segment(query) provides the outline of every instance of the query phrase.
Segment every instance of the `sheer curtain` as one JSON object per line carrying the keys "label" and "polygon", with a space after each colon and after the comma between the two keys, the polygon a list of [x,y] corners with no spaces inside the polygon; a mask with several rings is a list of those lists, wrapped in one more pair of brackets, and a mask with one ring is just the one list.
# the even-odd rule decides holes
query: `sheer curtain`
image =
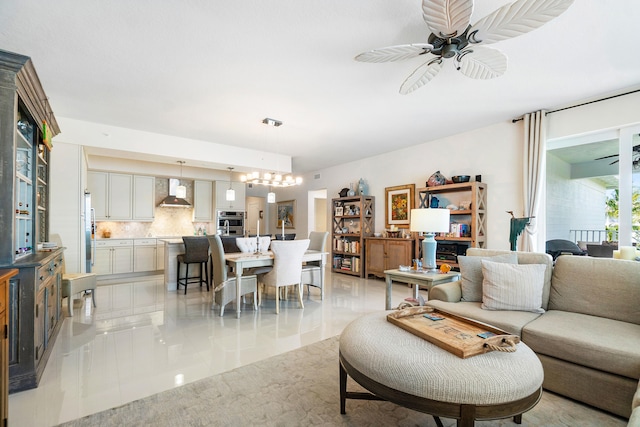
{"label": "sheer curtain", "polygon": [[523,116],[524,128],[524,163],[523,167],[524,199],[524,216],[531,218],[529,224],[525,229],[519,246],[520,250],[532,252],[545,252],[545,247],[538,248],[539,237],[537,233],[544,233],[544,213],[539,209],[544,192],[546,165],[546,127],[545,112],[541,110]]}

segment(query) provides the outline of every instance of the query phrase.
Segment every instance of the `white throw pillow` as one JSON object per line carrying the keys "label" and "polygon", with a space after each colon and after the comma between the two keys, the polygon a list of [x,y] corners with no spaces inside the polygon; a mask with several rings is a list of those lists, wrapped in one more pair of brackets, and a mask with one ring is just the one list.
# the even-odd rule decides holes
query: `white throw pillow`
{"label": "white throw pillow", "polygon": [[526,311],[544,313],[542,306],[542,298],[546,266],[542,264],[531,264],[515,265],[482,260],[483,282],[482,308],[489,310],[503,310]]}
{"label": "white throw pillow", "polygon": [[493,256],[458,256],[458,262],[461,274],[461,288],[462,296],[461,301],[470,302],[481,302],[483,290],[483,276],[481,260],[489,260],[502,263],[517,264],[517,253],[511,253]]}

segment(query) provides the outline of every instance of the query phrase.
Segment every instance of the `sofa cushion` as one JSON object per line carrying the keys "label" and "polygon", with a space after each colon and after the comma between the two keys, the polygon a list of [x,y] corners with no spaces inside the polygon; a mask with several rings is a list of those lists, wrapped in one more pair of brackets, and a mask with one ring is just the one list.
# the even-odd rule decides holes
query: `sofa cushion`
{"label": "sofa cushion", "polygon": [[483,275],[481,261],[489,258],[493,262],[517,264],[517,257],[515,253],[507,253],[495,256],[475,256],[471,257],[465,256],[459,256],[458,259],[461,275],[462,301],[471,302],[482,302],[482,297]]}
{"label": "sofa cushion", "polygon": [[482,269],[484,278],[483,287],[482,308],[488,310],[504,310],[527,311],[542,313],[545,312],[541,307],[546,264],[513,265],[482,260]]}
{"label": "sofa cushion", "polygon": [[548,265],[545,274],[545,280],[542,298],[542,308],[546,310],[548,306],[549,297],[553,267],[553,258],[548,254],[544,253],[512,251],[504,250],[496,250],[480,248],[469,248],[466,253],[467,256],[492,256],[504,254],[511,254],[515,253],[517,257],[517,263],[522,265],[527,264],[543,264]]}
{"label": "sofa cushion", "polygon": [[544,315],[525,325],[522,334],[523,341],[537,353],[607,372],[635,379],[640,378],[640,359],[637,352],[640,347],[640,325],[584,314],[553,310],[548,310]]}
{"label": "sofa cushion", "polygon": [[519,311],[496,311],[482,310],[480,302],[447,302],[429,299],[426,303],[427,305],[461,316],[476,320],[496,327],[515,335],[521,336],[523,327],[540,316],[540,314],[531,312]]}
{"label": "sofa cushion", "polygon": [[549,310],[568,311],[618,320],[640,325],[640,262],[613,259],[565,256],[558,258],[553,273],[552,285],[549,302]]}

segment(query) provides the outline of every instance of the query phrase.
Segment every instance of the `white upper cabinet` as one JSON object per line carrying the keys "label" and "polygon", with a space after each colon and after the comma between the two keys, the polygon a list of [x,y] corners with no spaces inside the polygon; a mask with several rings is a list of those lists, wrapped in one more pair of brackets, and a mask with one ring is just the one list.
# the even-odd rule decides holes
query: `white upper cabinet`
{"label": "white upper cabinet", "polygon": [[92,206],[95,210],[96,220],[118,221],[125,220],[154,221],[155,178],[146,176],[137,176],[126,174],[89,171],[88,176],[88,188],[92,196]]}
{"label": "white upper cabinet", "polygon": [[194,181],[194,198],[193,221],[196,222],[211,222],[213,219],[213,183],[210,181]]}
{"label": "white upper cabinet", "polygon": [[235,192],[235,201],[226,201],[226,192],[230,187],[229,181],[215,181],[215,199],[216,203],[215,210],[245,210],[245,200],[246,194],[245,187],[245,183],[241,182],[231,182],[231,187]]}
{"label": "white upper cabinet", "polygon": [[153,221],[155,209],[155,178],[148,176],[134,176],[133,203],[133,220],[146,221]]}

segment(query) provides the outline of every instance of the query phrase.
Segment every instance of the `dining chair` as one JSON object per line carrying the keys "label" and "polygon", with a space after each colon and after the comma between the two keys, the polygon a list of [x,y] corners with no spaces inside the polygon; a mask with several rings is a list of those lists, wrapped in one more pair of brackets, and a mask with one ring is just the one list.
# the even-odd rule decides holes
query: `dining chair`
{"label": "dining chair", "polygon": [[257,248],[257,242],[256,238],[242,237],[238,237],[236,240],[236,244],[240,251],[244,253],[252,253],[256,252]]}
{"label": "dining chair", "polygon": [[[177,256],[177,290],[182,284],[185,289],[184,294],[186,295],[188,283],[199,283],[201,288],[204,282],[209,292],[209,279],[207,269],[207,263],[209,259],[209,242],[206,236],[182,236],[185,248],[185,253]],[[189,266],[192,264],[198,264],[199,268],[199,276],[189,276]],[[181,263],[185,264],[185,273],[184,277],[180,278],[180,267]]]}
{"label": "dining chair", "polygon": [[[300,308],[304,308],[302,297],[301,275],[302,271],[302,260],[305,252],[309,246],[309,239],[300,240],[282,241],[278,240],[271,242],[271,250],[274,255],[274,261],[272,270],[265,274],[260,275],[259,280],[261,285],[275,287],[276,291],[275,294],[276,314],[279,314],[279,307],[280,303],[279,292],[280,288],[285,286],[298,285],[298,297]],[[260,287],[258,298],[261,303],[262,301],[261,295],[262,290]]]}
{"label": "dining chair", "polygon": [[[324,298],[324,290],[322,282],[322,267],[323,269],[322,261],[309,261],[302,268],[302,284],[307,286],[307,292],[310,296],[310,286],[319,287],[322,301]],[[325,253],[326,249],[327,238],[329,234],[328,232],[317,232],[310,232],[309,237],[310,243],[308,249]]]}
{"label": "dining chair", "polygon": [[[229,268],[226,263],[224,256],[224,251],[222,242],[220,236],[216,235],[211,235],[206,237],[208,238],[211,251],[212,269],[212,278],[214,294],[214,300],[212,306],[213,310],[216,304],[220,307],[220,316],[223,316],[225,307],[228,303],[236,300],[236,281],[235,277],[229,278]],[[253,299],[254,309],[257,310],[257,275],[247,275],[243,274],[241,280],[241,296],[251,293],[253,293]]]}
{"label": "dining chair", "polygon": [[280,233],[275,233],[275,240],[294,240],[296,236],[296,233],[285,233],[284,235]]}
{"label": "dining chair", "polygon": [[[67,298],[68,315],[73,318],[73,296],[82,292],[91,291],[91,297],[94,308],[96,307],[96,299],[97,277],[95,273],[66,273],[65,269],[64,254],[63,256],[63,260],[61,284],[61,298]],[[56,243],[59,247],[63,247],[61,237],[57,234],[50,234],[50,240]]]}

